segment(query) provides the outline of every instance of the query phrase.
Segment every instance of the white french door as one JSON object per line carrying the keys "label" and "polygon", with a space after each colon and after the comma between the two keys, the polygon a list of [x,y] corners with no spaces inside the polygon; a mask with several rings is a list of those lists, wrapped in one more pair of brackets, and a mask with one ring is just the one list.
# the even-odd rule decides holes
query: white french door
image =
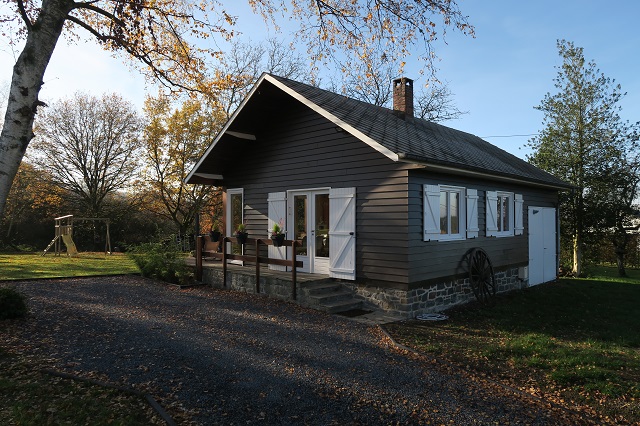
{"label": "white french door", "polygon": [[317,190],[297,190],[287,191],[287,238],[298,241],[299,245],[296,249],[296,260],[304,262],[300,272],[323,274],[329,274],[330,257],[329,246],[329,189],[321,189]]}

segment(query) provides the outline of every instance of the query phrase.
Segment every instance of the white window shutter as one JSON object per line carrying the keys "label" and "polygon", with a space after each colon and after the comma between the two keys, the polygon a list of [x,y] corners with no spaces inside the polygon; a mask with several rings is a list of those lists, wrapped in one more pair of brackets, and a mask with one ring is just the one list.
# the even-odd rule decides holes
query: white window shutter
{"label": "white window shutter", "polygon": [[329,261],[330,265],[330,277],[349,280],[356,280],[356,274],[356,187],[349,188],[331,188],[329,198],[329,247],[330,257]]}
{"label": "white window shutter", "polygon": [[486,236],[496,236],[498,231],[497,222],[497,205],[498,197],[496,191],[486,191]]}
{"label": "white window shutter", "polygon": [[514,217],[515,223],[514,227],[515,235],[522,235],[524,231],[523,212],[523,198],[522,194],[515,194],[514,198],[515,200],[515,210]]}
{"label": "white window shutter", "polygon": [[474,238],[478,237],[479,232],[478,223],[478,197],[476,189],[466,189],[466,218],[467,238]]}
{"label": "white window shutter", "polygon": [[425,184],[424,187],[423,219],[424,223],[424,231],[423,241],[438,240],[440,235],[440,189],[439,185],[431,185]]}
{"label": "white window shutter", "polygon": [[[286,197],[286,192],[268,193],[268,225],[267,232],[270,237],[274,224],[282,224],[283,228],[286,229],[286,217],[287,212]],[[287,247],[277,247],[269,245],[268,248],[268,256],[271,258],[282,259],[286,259]],[[288,269],[284,266],[278,265],[269,265],[269,269],[281,271],[285,271]]]}

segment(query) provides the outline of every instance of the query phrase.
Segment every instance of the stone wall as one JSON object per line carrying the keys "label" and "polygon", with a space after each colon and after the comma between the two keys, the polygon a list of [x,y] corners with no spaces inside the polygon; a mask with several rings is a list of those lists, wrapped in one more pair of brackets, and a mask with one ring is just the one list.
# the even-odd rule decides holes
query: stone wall
{"label": "stone wall", "polygon": [[[391,314],[408,318],[412,318],[419,314],[443,311],[454,306],[476,300],[469,282],[469,277],[453,280],[445,281],[426,287],[405,291],[397,289],[390,289],[349,282],[343,282],[344,285],[354,291],[357,296],[366,302]],[[527,282],[518,278],[518,267],[502,271],[495,271],[497,294],[527,287]]]}
{"label": "stone wall", "polygon": [[[287,300],[291,299],[292,291],[292,285],[290,280],[282,280],[275,277],[268,277],[260,276],[260,294],[270,295],[269,296]],[[255,275],[251,273],[244,274],[235,272],[227,271],[226,289],[228,289],[250,293],[256,293],[256,284]],[[203,273],[202,282],[207,284],[215,288],[223,288],[223,274],[221,268],[203,268]],[[300,293],[298,283],[298,294]]]}

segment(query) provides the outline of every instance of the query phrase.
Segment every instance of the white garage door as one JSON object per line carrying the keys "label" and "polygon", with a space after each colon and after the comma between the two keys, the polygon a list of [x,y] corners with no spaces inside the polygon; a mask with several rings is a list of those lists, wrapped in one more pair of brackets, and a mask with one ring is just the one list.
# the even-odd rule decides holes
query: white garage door
{"label": "white garage door", "polygon": [[545,207],[529,207],[528,212],[529,240],[529,285],[532,286],[557,279],[557,253],[556,246],[557,242],[556,227],[556,209]]}

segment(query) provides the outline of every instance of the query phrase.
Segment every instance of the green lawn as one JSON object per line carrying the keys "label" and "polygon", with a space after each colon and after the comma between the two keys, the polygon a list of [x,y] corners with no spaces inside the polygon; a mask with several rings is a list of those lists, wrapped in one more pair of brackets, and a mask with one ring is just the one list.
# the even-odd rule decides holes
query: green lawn
{"label": "green lawn", "polygon": [[404,321],[387,326],[389,333],[401,343],[479,374],[568,406],[594,411],[606,417],[612,422],[640,424],[640,271],[630,270],[627,279],[614,278],[614,268],[593,268],[593,277],[589,279],[563,279],[556,283],[544,285],[498,297],[496,305],[489,307],[462,307],[449,311],[450,319],[443,322]]}
{"label": "green lawn", "polygon": [[0,280],[30,279],[45,278],[73,277],[103,275],[110,275],[139,273],[139,269],[129,257],[121,253],[115,253],[109,256],[102,253],[81,253],[74,257],[56,256],[50,253],[43,257],[40,253],[0,254]]}

